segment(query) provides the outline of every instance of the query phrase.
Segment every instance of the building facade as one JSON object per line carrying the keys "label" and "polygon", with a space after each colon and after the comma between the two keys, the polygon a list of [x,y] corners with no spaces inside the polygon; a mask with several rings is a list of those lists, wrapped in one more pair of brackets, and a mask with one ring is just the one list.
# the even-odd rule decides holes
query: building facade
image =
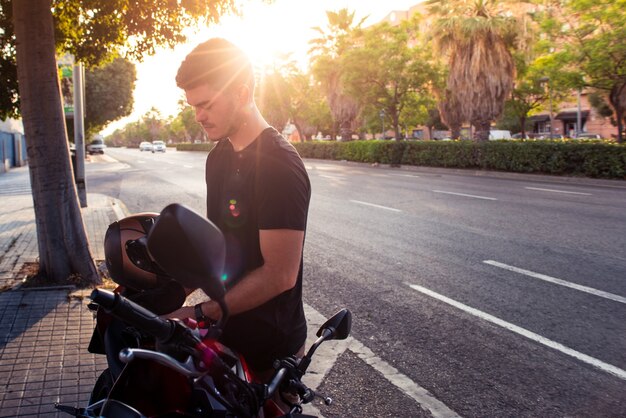
{"label": "building facade", "polygon": [[582,91],[580,94],[580,107],[578,104],[578,94],[574,93],[569,99],[557,105],[552,114],[552,121],[550,113],[545,111],[530,117],[529,119],[532,125],[532,133],[538,134],[549,135],[551,124],[553,127],[553,135],[573,138],[577,132],[577,123],[580,112],[581,133],[597,134],[603,138],[617,138],[617,127],[611,123],[611,117],[604,117],[590,104],[589,99],[590,91]]}

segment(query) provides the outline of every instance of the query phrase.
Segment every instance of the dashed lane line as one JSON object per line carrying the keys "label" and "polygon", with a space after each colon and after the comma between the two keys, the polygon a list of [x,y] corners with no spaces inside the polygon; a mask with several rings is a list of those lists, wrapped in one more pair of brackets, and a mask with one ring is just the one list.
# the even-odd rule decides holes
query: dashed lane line
{"label": "dashed lane line", "polygon": [[437,193],[453,195],[466,197],[479,199],[486,200],[496,201],[499,199],[495,198],[482,196],[468,194],[460,193],[445,191],[437,190],[433,190],[433,192]]}
{"label": "dashed lane line", "polygon": [[351,202],[363,205],[374,207],[381,209],[397,212],[402,212],[400,209],[379,205],[367,202],[360,201],[356,200],[350,200]]}
{"label": "dashed lane line", "polygon": [[397,177],[404,177],[417,178],[421,177],[419,175],[407,174],[391,174],[392,176]]}
{"label": "dashed lane line", "polygon": [[[315,354],[315,359],[311,364],[309,371],[304,377],[305,383],[314,390],[318,387],[331,369],[339,356],[346,350],[350,350],[366,363],[377,371],[388,381],[418,403],[424,409],[430,412],[434,418],[456,418],[460,416],[423,388],[418,385],[405,375],[379,357],[359,341],[352,337],[348,337],[348,339],[340,341],[332,341],[322,345]],[[327,319],[309,305],[305,304],[304,309],[310,331],[315,332]],[[315,336],[310,332],[307,348],[313,343]]]}
{"label": "dashed lane line", "polygon": [[533,332],[471,307],[421,286],[407,283],[408,286],[417,291],[463,311],[469,314],[499,326],[531,340],[560,352],[608,373],[621,379],[626,381],[626,370],[624,370],[595,358],[572,349]]}
{"label": "dashed lane line", "polygon": [[483,263],[521,274],[548,282],[577,290],[583,292],[621,303],[626,304],[626,297],[621,296],[589,287],[573,283],[560,279],[512,266],[492,260],[484,260]]}
{"label": "dashed lane line", "polygon": [[542,191],[558,193],[568,194],[579,195],[590,196],[593,194],[589,193],[577,192],[560,190],[554,189],[550,189],[531,187],[525,187],[525,189],[529,190]]}

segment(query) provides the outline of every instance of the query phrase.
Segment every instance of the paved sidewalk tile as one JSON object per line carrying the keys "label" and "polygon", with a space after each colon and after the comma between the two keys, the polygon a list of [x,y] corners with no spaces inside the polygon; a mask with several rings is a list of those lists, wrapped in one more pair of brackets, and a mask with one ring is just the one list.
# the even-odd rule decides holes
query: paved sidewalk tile
{"label": "paved sidewalk tile", "polygon": [[93,315],[87,308],[87,301],[81,294],[70,296],[70,290],[59,290],[45,290],[13,291],[0,293],[0,379],[0,417],[23,417],[32,416],[58,417],[67,416],[54,410],[54,402],[76,406],[85,406],[96,378],[106,367],[106,359],[101,355],[93,355],[86,351],[95,323]]}
{"label": "paved sidewalk tile", "polygon": [[0,211],[0,287],[11,287],[17,284],[16,276],[24,262],[34,262],[38,256],[38,252],[36,236],[36,230],[32,198],[30,195],[21,195],[17,196],[2,196],[3,207]]}

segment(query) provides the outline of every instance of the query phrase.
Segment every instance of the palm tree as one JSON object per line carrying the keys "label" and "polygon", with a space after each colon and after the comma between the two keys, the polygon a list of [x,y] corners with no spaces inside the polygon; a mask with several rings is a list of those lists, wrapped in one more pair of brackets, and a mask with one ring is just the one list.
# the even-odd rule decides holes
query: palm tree
{"label": "palm tree", "polygon": [[441,120],[447,125],[451,132],[451,139],[459,139],[463,120],[460,103],[456,102],[456,98],[448,89],[444,93],[443,97],[439,98],[438,107]]}
{"label": "palm tree", "polygon": [[505,101],[511,92],[515,78],[515,64],[509,49],[517,38],[514,31],[516,19],[506,14],[502,6],[505,1],[493,0],[429,0],[430,12],[439,17],[432,27],[432,34],[440,52],[448,55],[449,73],[447,81],[447,91],[452,96],[448,98],[451,103],[457,102],[460,107],[461,120],[473,124],[476,130],[475,138],[479,141],[488,140],[490,124],[502,114]]}
{"label": "palm tree", "polygon": [[311,56],[312,70],[314,75],[324,88],[333,119],[339,127],[341,137],[345,140],[351,140],[355,121],[359,113],[360,107],[357,100],[348,94],[343,78],[343,71],[341,63],[341,57],[349,48],[353,47],[350,36],[354,31],[360,27],[364,19],[355,24],[354,19],[354,12],[350,12],[345,8],[335,12],[327,10],[328,26],[325,30],[318,27],[313,28],[322,36],[309,42],[312,46],[309,52]]}

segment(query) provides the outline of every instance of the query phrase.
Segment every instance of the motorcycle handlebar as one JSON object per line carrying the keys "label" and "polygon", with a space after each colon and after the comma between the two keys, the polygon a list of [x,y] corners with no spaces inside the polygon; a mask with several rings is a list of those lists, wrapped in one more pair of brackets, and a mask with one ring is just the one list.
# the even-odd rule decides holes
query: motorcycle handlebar
{"label": "motorcycle handlebar", "polygon": [[101,289],[94,289],[90,297],[93,301],[116,317],[146,332],[161,341],[166,341],[173,335],[175,328],[173,322],[162,319],[154,313],[127,299],[117,293]]}

